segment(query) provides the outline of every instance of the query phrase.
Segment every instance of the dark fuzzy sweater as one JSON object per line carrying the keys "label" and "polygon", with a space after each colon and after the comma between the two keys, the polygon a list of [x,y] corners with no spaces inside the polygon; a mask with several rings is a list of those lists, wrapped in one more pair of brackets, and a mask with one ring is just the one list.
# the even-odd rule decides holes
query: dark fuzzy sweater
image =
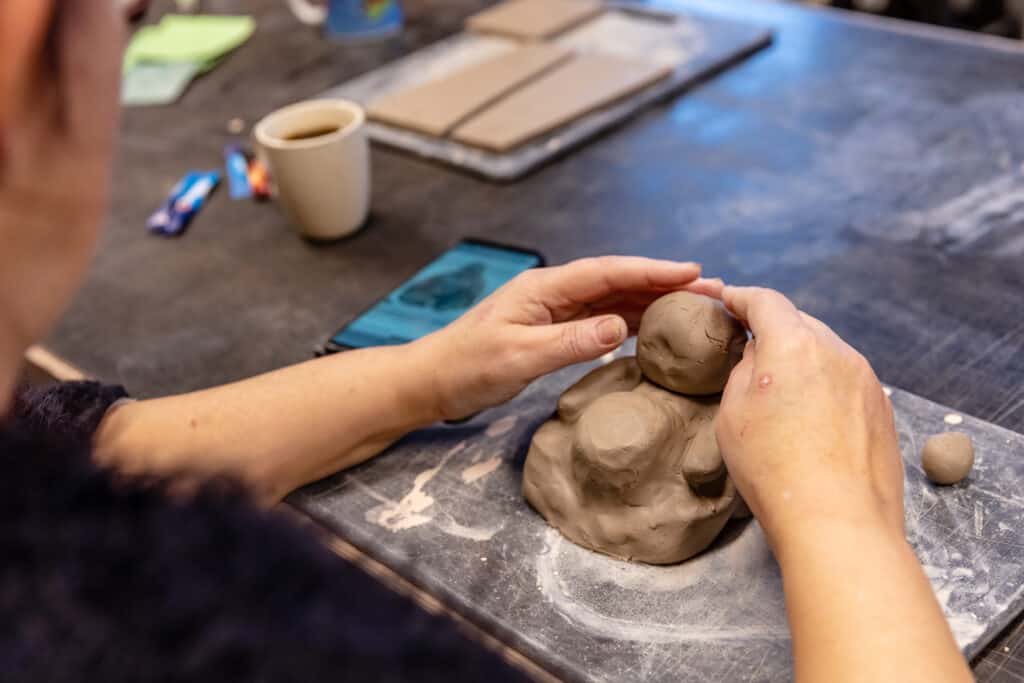
{"label": "dark fuzzy sweater", "polygon": [[23,394],[0,434],[0,679],[7,681],[344,681],[405,681],[522,680],[505,662],[465,638],[449,620],[431,616],[332,553],[287,520],[249,505],[241,491],[228,484],[211,485],[187,502],[167,497],[160,482],[121,482],[90,464],[90,437],[110,404],[124,395],[122,390],[91,383],[73,383]]}

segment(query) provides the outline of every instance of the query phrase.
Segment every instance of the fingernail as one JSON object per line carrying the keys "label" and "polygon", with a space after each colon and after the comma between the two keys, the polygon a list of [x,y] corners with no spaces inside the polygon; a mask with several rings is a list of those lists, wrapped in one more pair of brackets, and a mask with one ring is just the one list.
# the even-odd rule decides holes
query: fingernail
{"label": "fingernail", "polygon": [[686,262],[670,261],[667,266],[673,270],[682,271],[686,271],[688,272],[694,269],[701,270],[703,266],[699,263],[695,262]]}
{"label": "fingernail", "polygon": [[620,318],[615,316],[611,316],[600,321],[597,326],[597,336],[600,343],[605,346],[621,343],[625,337],[626,329],[624,321]]}

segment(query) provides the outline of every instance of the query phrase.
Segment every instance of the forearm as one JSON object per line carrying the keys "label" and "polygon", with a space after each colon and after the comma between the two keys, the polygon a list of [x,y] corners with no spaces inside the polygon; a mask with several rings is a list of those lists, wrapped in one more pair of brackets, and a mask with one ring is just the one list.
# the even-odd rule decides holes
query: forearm
{"label": "forearm", "polygon": [[124,405],[111,412],[98,430],[95,446],[96,460],[129,473],[197,476],[235,475],[251,483],[259,493],[273,500],[304,484],[367,459],[407,432],[442,419],[457,419],[512,399],[537,377],[575,363],[597,360],[625,342],[629,320],[636,322],[637,310],[667,292],[695,283],[700,273],[699,265],[629,257],[606,257],[522,273],[447,327],[407,346],[359,351],[314,361],[228,386],[177,397]]}
{"label": "forearm", "polygon": [[305,484],[368,459],[405,434],[439,419],[433,386],[434,360],[424,343],[362,350],[314,360],[233,384],[184,395],[126,404],[110,412],[97,433],[95,451],[98,462],[132,474],[183,475],[202,478],[218,475],[235,476],[250,484],[259,495],[274,501]]}
{"label": "forearm", "polygon": [[858,525],[822,523],[808,526],[777,547],[783,576],[791,631],[797,681],[868,681],[891,680],[914,681],[966,681],[973,680],[919,563],[905,539],[886,529]]}

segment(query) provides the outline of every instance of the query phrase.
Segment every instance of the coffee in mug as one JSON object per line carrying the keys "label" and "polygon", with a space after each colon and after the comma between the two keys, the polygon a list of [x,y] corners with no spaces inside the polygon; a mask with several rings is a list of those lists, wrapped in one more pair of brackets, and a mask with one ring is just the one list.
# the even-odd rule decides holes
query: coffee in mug
{"label": "coffee in mug", "polygon": [[335,126],[312,129],[307,131],[299,131],[289,134],[286,139],[289,140],[305,140],[329,135],[338,131],[339,129]]}
{"label": "coffee in mug", "polygon": [[315,240],[333,240],[353,234],[364,224],[369,210],[370,176],[368,144],[365,131],[365,115],[359,104],[339,99],[321,99],[297,103],[271,113],[255,126],[254,135],[270,168],[280,201],[300,234]]}

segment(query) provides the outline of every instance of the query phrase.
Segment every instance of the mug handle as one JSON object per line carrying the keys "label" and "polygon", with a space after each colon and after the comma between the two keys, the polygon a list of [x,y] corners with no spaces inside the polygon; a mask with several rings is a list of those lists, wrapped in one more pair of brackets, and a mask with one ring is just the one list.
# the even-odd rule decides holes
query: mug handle
{"label": "mug handle", "polygon": [[291,10],[301,23],[313,26],[319,26],[325,23],[328,16],[328,8],[326,3],[321,4],[319,3],[315,4],[307,0],[288,0],[288,4]]}

